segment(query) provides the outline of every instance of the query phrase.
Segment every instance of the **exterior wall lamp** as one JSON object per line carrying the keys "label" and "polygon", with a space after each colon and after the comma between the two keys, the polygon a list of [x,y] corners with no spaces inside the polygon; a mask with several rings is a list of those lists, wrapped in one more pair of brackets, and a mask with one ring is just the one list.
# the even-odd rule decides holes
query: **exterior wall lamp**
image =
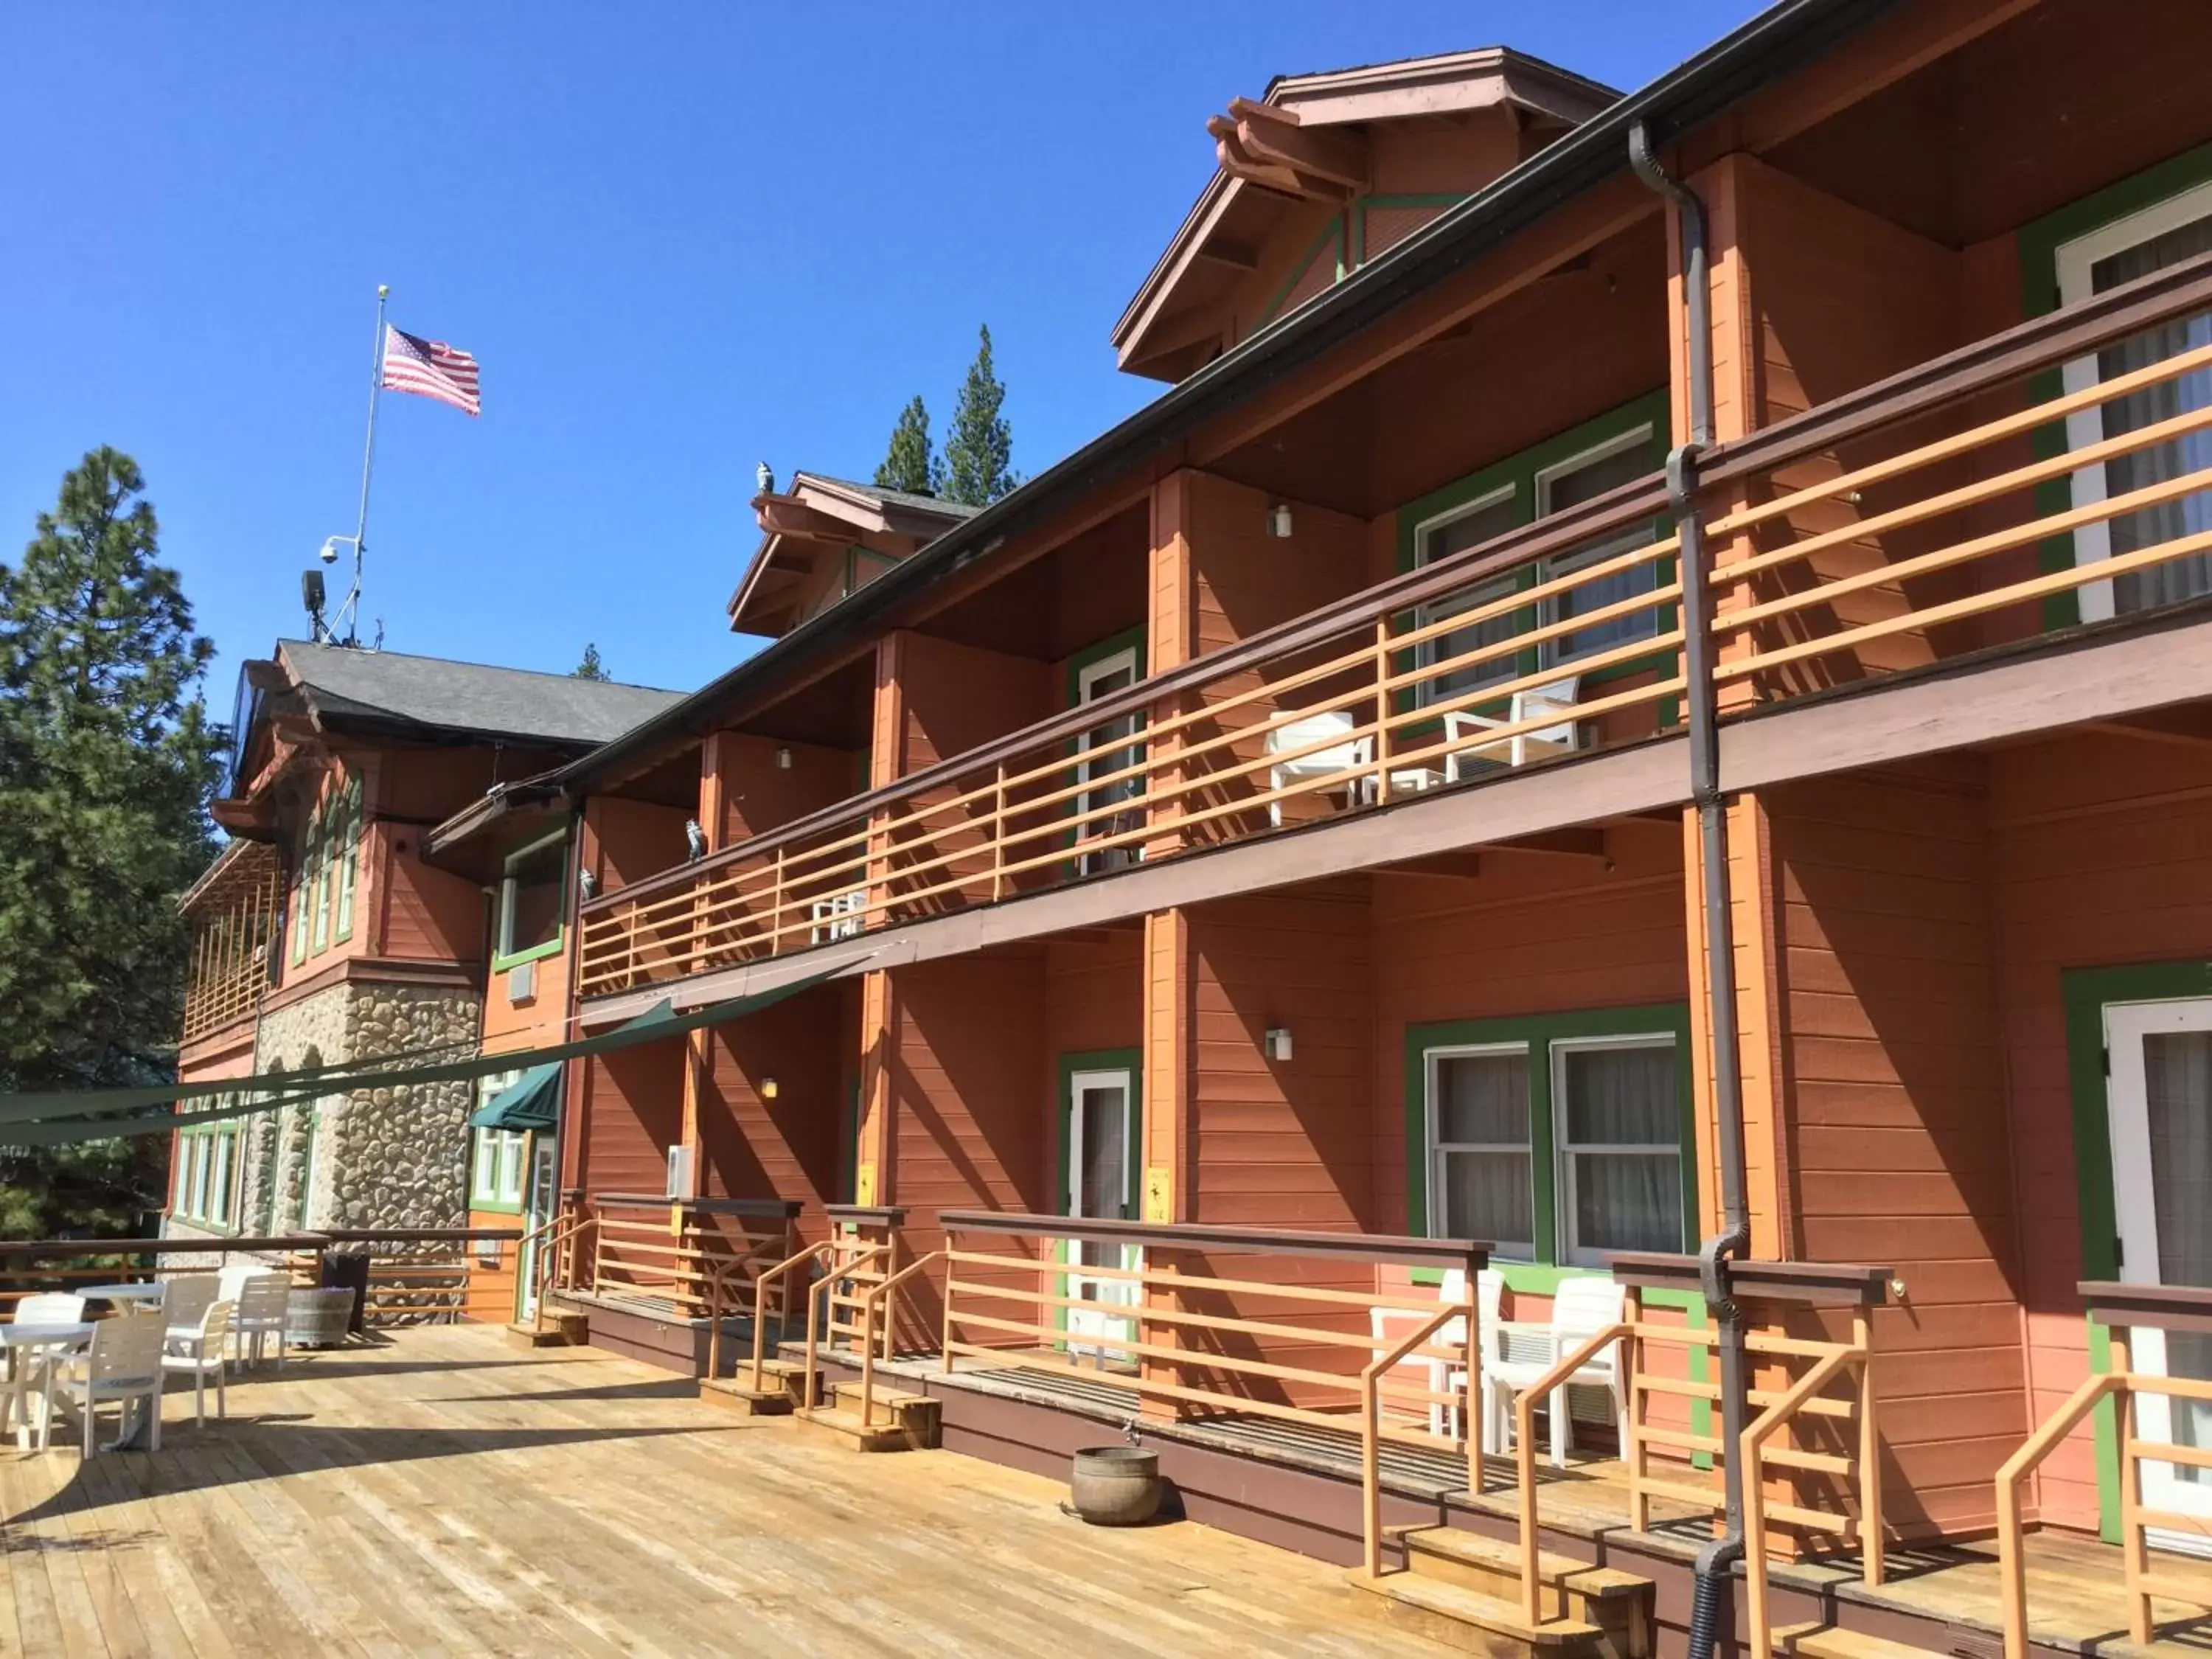
{"label": "exterior wall lamp", "polygon": [[772,1101],[777,1098],[780,1091],[778,1081],[773,1077],[766,1077],[762,1079],[759,1089],[760,1097],[765,1101]]}
{"label": "exterior wall lamp", "polygon": [[1274,1027],[1266,1030],[1262,1050],[1271,1061],[1289,1062],[1293,1054],[1291,1034],[1286,1027]]}
{"label": "exterior wall lamp", "polygon": [[1273,538],[1288,539],[1293,533],[1293,520],[1291,507],[1285,502],[1278,501],[1271,505],[1267,510],[1266,520],[1267,534]]}
{"label": "exterior wall lamp", "polygon": [[774,763],[776,769],[787,771],[793,769],[793,751],[787,746],[778,746],[774,752]]}

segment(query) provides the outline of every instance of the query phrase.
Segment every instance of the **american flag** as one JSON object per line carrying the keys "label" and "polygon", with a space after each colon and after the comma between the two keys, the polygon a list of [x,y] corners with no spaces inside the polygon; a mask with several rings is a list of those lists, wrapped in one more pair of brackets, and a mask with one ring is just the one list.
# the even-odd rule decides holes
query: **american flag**
{"label": "american flag", "polygon": [[381,387],[421,395],[450,404],[473,416],[480,416],[479,368],[473,356],[447,344],[412,336],[387,323],[380,383]]}

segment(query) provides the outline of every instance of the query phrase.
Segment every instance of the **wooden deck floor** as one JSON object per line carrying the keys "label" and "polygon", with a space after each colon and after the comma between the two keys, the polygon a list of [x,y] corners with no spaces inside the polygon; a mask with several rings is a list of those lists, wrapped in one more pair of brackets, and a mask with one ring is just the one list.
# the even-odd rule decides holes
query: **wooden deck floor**
{"label": "wooden deck floor", "polygon": [[482,1328],[408,1332],[390,1346],[302,1358],[232,1389],[230,1421],[197,1431],[173,1392],[161,1454],[0,1453],[0,1651],[31,1659],[125,1655],[233,1656],[642,1655],[1160,1655],[1441,1656],[1445,1650],[1408,1636],[1331,1567],[1185,1522],[1121,1532],[1090,1528],[1059,1513],[1060,1486],[945,1452],[863,1457],[788,1419],[740,1419],[693,1399],[689,1383],[589,1350],[519,1352]]}

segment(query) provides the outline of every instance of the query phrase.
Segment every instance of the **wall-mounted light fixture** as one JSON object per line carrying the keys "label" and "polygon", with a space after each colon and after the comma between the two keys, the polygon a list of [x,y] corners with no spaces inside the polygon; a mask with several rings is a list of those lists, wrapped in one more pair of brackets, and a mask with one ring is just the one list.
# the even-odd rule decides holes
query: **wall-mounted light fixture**
{"label": "wall-mounted light fixture", "polygon": [[1292,1059],[1292,1042],[1291,1031],[1285,1027],[1274,1027],[1266,1030],[1263,1047],[1266,1056],[1272,1061],[1288,1062]]}
{"label": "wall-mounted light fixture", "polygon": [[1268,507],[1266,520],[1267,533],[1273,538],[1290,538],[1293,531],[1293,520],[1291,508],[1287,503],[1278,501]]}
{"label": "wall-mounted light fixture", "polygon": [[779,1087],[777,1080],[773,1076],[762,1079],[759,1090],[760,1097],[764,1100],[773,1101],[778,1097]]}
{"label": "wall-mounted light fixture", "polygon": [[778,746],[774,752],[774,763],[776,769],[781,770],[788,770],[792,769],[793,760],[792,751],[788,746]]}

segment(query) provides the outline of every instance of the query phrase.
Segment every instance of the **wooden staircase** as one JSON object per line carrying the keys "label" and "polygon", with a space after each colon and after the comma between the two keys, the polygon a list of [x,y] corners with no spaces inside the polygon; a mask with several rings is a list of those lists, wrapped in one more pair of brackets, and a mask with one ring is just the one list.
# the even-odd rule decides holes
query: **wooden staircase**
{"label": "wooden staircase", "polygon": [[1355,1570],[1351,1583],[1384,1599],[1391,1614],[1431,1639],[1468,1652],[1540,1654],[1549,1659],[1650,1659],[1655,1650],[1655,1588],[1650,1580],[1547,1553],[1539,1560],[1545,1622],[1531,1626],[1521,1603],[1518,1546],[1449,1527],[1393,1528],[1385,1534],[1405,1552],[1406,1570],[1375,1577]]}
{"label": "wooden staircase", "polygon": [[517,1321],[505,1326],[506,1339],[510,1346],[528,1349],[585,1345],[588,1337],[587,1316],[580,1313],[550,1313],[540,1322]]}
{"label": "wooden staircase", "polygon": [[803,1361],[778,1358],[762,1362],[762,1386],[757,1389],[751,1386],[752,1370],[750,1364],[740,1364],[737,1375],[729,1378],[707,1378],[699,1382],[699,1398],[747,1416],[781,1416],[819,1403],[805,1399],[806,1368]]}
{"label": "wooden staircase", "polygon": [[925,1395],[874,1386],[872,1401],[872,1423],[863,1423],[860,1407],[860,1387],[858,1382],[838,1382],[830,1386],[833,1404],[802,1413],[806,1422],[833,1431],[858,1451],[874,1452],[931,1449],[940,1443],[941,1402]]}

